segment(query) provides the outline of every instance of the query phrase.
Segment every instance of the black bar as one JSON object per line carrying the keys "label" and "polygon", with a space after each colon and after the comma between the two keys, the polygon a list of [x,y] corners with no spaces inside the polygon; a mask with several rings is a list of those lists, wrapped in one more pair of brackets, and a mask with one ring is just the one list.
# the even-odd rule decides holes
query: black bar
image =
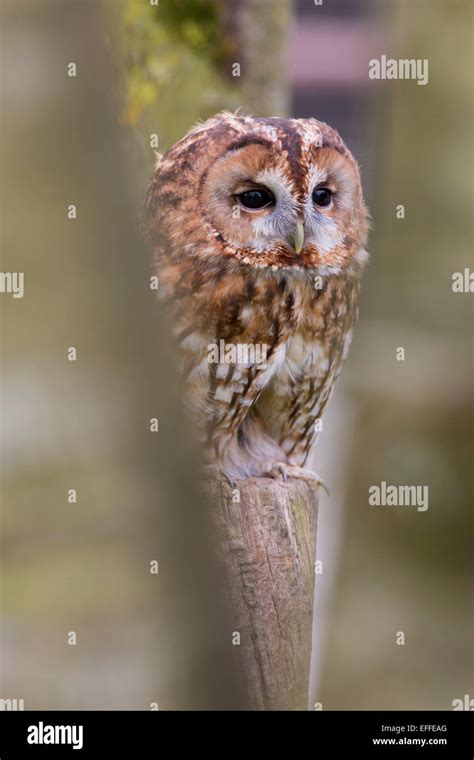
{"label": "black bar", "polygon": [[[260,743],[267,757],[274,746],[281,756],[283,747],[290,746],[292,759],[304,755],[325,760],[344,752],[346,757],[370,757],[451,758],[455,760],[472,760],[474,747],[471,712],[442,711],[382,712],[355,711],[287,712],[174,712],[162,710],[145,712],[98,711],[0,712],[0,760],[21,760],[25,757],[93,757],[168,758],[188,747],[196,757],[212,748],[224,757],[239,753],[243,760],[250,754],[254,755]],[[54,738],[57,744],[45,743]]]}

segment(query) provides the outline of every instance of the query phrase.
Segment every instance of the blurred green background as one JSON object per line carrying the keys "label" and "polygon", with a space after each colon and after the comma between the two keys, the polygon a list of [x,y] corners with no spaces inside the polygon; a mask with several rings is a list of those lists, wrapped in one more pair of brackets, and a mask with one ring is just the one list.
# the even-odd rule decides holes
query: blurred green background
{"label": "blurred green background", "polygon": [[[358,329],[316,453],[319,470],[331,484],[331,499],[321,498],[318,548],[324,572],[316,577],[315,650],[310,700],[326,709],[451,709],[452,701],[472,692],[472,294],[452,292],[452,274],[473,266],[472,39],[473,6],[471,0],[387,0],[383,2],[287,0],[161,0],[157,8],[142,0],[91,3],[3,2],[5,20],[2,89],[9,116],[2,128],[2,162],[12,182],[2,190],[2,271],[25,271],[25,298],[17,301],[2,293],[2,662],[2,697],[25,698],[25,708],[147,708],[208,704],[201,691],[226,692],[225,671],[219,684],[202,684],[229,654],[212,600],[199,598],[207,576],[183,588],[149,576],[147,565],[158,553],[178,573],[189,562],[197,501],[192,482],[177,485],[193,453],[183,449],[187,426],[179,418],[179,399],[168,389],[175,383],[166,346],[166,330],[149,311],[146,262],[132,231],[155,161],[149,137],[157,133],[162,152],[198,121],[226,108],[262,115],[314,116],[336,126],[358,159],[373,223]],[[369,80],[368,61],[381,55],[429,60],[429,83]],[[429,485],[429,510],[368,506],[368,488],[383,481],[397,485]],[[167,433],[151,449],[143,433],[148,419],[158,414]],[[189,506],[187,518],[173,519],[172,500]],[[180,598],[197,599],[192,613],[180,613]],[[78,78],[70,81],[65,74],[68,61],[78,62]],[[66,361],[67,346],[78,346],[79,362]],[[68,221],[65,208],[77,202],[78,220]],[[78,504],[67,504],[67,489],[78,489]],[[69,630],[79,631],[77,647],[66,644]],[[396,361],[397,347],[405,348],[405,361]],[[396,219],[399,204],[405,207],[405,219]],[[403,631],[406,644],[397,646],[397,633]],[[150,493],[156,501],[157,516],[150,509]]]}

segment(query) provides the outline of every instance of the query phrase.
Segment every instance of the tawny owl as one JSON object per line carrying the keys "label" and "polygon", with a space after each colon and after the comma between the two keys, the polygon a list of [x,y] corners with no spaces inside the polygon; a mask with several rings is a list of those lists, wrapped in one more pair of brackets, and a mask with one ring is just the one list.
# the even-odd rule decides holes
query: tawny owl
{"label": "tawny owl", "polygon": [[145,227],[162,293],[169,308],[180,349],[190,404],[203,438],[203,451],[209,464],[232,480],[253,476],[296,477],[318,480],[305,466],[318,431],[318,424],[349,348],[357,310],[360,276],[365,263],[368,216],[363,197],[358,166],[339,134],[325,123],[312,119],[255,118],[223,113],[195,127],[159,160],[145,202]]}

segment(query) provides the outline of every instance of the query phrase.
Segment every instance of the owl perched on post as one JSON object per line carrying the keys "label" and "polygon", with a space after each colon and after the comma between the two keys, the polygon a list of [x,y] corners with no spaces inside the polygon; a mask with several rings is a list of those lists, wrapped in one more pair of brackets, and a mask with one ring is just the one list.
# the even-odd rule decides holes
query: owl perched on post
{"label": "owl perched on post", "polygon": [[313,119],[256,118],[222,113],[197,126],[160,158],[149,187],[145,205],[145,229],[162,295],[170,311],[186,381],[188,401],[196,419],[207,463],[231,480],[261,475],[278,478],[297,477],[318,482],[318,476],[305,468],[323,412],[348,351],[356,318],[360,276],[368,256],[365,250],[369,222],[357,164],[339,134],[328,125]]}

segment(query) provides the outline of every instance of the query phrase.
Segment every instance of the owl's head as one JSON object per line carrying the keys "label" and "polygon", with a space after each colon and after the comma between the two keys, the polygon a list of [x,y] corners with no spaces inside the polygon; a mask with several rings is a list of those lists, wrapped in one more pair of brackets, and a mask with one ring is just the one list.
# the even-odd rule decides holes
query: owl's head
{"label": "owl's head", "polygon": [[368,226],[368,213],[364,202],[358,166],[339,134],[326,124],[315,119],[254,118],[223,113],[201,124],[170,149],[158,165],[146,200],[151,238],[167,245],[169,255],[203,258],[207,260],[224,257],[241,266],[306,269],[316,270],[322,274],[336,273],[349,269],[356,271],[362,267],[367,257],[365,250]]}

